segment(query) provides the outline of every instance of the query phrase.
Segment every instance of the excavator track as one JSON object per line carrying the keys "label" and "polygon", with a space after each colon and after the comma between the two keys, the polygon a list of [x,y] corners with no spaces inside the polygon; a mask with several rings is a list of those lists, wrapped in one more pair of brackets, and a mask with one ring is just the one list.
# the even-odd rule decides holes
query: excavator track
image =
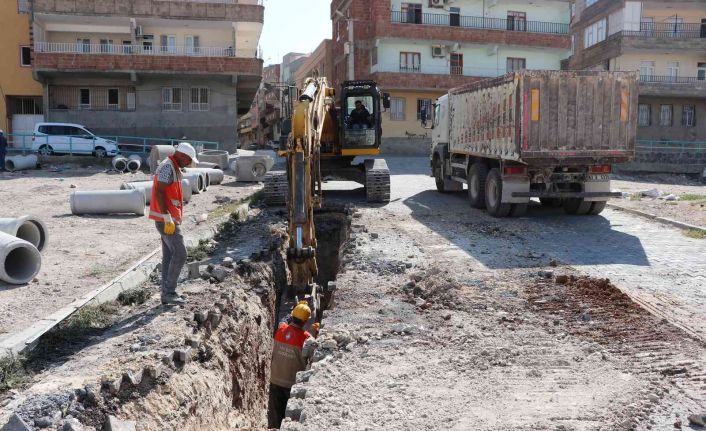
{"label": "excavator track", "polygon": [[386,161],[383,159],[376,159],[372,160],[365,160],[365,186],[367,202],[376,203],[389,203],[390,199],[390,173]]}
{"label": "excavator track", "polygon": [[264,201],[269,206],[283,206],[287,204],[288,188],[288,179],[286,171],[271,171],[266,174],[264,182]]}

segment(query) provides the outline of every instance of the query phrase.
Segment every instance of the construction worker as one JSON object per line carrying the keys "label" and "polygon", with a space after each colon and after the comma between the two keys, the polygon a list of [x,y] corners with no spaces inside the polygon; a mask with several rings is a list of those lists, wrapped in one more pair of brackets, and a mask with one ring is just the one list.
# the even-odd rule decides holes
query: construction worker
{"label": "construction worker", "polygon": [[4,172],[6,171],[5,164],[5,159],[8,145],[7,140],[4,135],[4,131],[0,129],[0,172]]}
{"label": "construction worker", "polygon": [[198,163],[195,150],[191,144],[183,142],[178,145],[174,154],[160,163],[155,172],[152,191],[149,218],[154,221],[161,238],[162,250],[162,257],[161,300],[163,305],[176,305],[183,304],[187,301],[175,292],[179,275],[187,259],[187,252],[180,226],[182,221],[183,208],[182,174],[180,169],[194,163]]}
{"label": "construction worker", "polygon": [[274,337],[274,342],[271,366],[270,389],[269,399],[268,420],[270,428],[279,428],[284,417],[287,403],[290,396],[290,391],[296,380],[296,373],[305,370],[308,360],[303,351],[304,342],[312,336],[303,329],[311,315],[311,311],[305,300],[300,302],[292,311],[290,323],[281,323]]}

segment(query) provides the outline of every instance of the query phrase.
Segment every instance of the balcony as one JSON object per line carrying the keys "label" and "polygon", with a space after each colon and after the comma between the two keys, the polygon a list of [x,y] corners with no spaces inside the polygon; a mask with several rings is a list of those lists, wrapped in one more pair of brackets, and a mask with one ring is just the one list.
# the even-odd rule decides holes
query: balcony
{"label": "balcony", "polygon": [[666,23],[642,23],[639,30],[623,30],[609,36],[608,40],[619,40],[623,49],[632,49],[639,50],[643,49],[656,50],[664,49],[671,50],[679,49],[690,50],[706,50],[706,24],[698,23],[680,23],[676,24]]}
{"label": "balcony", "polygon": [[384,89],[409,89],[440,90],[445,91],[452,88],[484,79],[497,77],[506,73],[505,68],[487,68],[467,66],[441,66],[417,64],[413,65],[403,65],[392,63],[388,64],[377,64],[371,68],[372,78]]}
{"label": "balcony", "polygon": [[438,26],[507,31],[531,33],[537,33],[569,35],[569,24],[561,23],[544,22],[482,17],[455,15],[451,14],[416,13],[410,12],[392,11],[392,16],[391,21],[394,23]]}
{"label": "balcony", "polygon": [[119,1],[101,0],[33,0],[34,14],[60,14],[129,16],[130,17],[169,18],[182,18],[212,20],[220,20],[238,22],[255,22],[262,23],[264,18],[264,8],[261,0],[123,0]]}
{"label": "balcony", "polygon": [[640,95],[645,96],[684,97],[706,97],[706,77],[702,76],[694,77],[666,76],[644,75],[639,76],[640,84]]}
{"label": "balcony", "polygon": [[262,71],[262,60],[248,56],[246,52],[239,52],[231,47],[193,47],[175,46],[152,48],[136,45],[88,44],[36,42],[34,68],[38,73],[49,72],[174,72],[199,73],[209,75],[243,75],[260,76]]}

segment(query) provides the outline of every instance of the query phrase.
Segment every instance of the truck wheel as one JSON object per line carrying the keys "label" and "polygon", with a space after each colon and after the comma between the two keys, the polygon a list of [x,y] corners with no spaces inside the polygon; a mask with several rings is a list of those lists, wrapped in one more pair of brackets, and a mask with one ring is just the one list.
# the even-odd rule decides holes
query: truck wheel
{"label": "truck wheel", "polygon": [[564,209],[567,214],[576,215],[587,215],[591,209],[592,202],[585,202],[583,198],[567,198],[564,202]]}
{"label": "truck wheel", "polygon": [[467,178],[468,184],[468,195],[470,203],[473,208],[483,209],[486,208],[486,179],[488,175],[488,166],[482,163],[476,162],[470,167]]}
{"label": "truck wheel", "polygon": [[528,204],[512,204],[510,216],[513,217],[521,217],[525,215],[526,215],[528,208]]}
{"label": "truck wheel", "polygon": [[540,198],[540,202],[543,207],[552,208],[560,208],[562,205],[562,200],[559,198]]}
{"label": "truck wheel", "polygon": [[490,170],[486,179],[485,198],[486,207],[489,214],[494,217],[507,217],[510,213],[512,208],[512,204],[502,203],[503,185],[503,181],[499,169],[495,168]]}
{"label": "truck wheel", "polygon": [[591,208],[588,214],[593,215],[598,215],[606,208],[607,204],[608,203],[604,201],[602,202],[593,202],[591,206]]}
{"label": "truck wheel", "polygon": [[439,157],[435,157],[433,163],[433,173],[435,180],[437,190],[441,193],[446,193],[445,182],[442,176],[442,169],[441,162]]}

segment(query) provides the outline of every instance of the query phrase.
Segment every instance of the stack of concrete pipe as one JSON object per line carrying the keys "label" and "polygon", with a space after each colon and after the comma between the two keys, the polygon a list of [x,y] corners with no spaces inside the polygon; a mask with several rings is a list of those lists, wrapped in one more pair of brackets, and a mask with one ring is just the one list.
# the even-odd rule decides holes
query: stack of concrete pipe
{"label": "stack of concrete pipe", "polygon": [[142,157],[136,154],[135,154],[128,156],[128,159],[126,167],[128,171],[133,173],[137,172],[140,168],[142,164]]}
{"label": "stack of concrete pipe", "polygon": [[5,160],[5,167],[8,171],[12,172],[22,170],[33,169],[37,167],[38,160],[37,155],[31,154],[33,155],[19,155],[7,156]]}
{"label": "stack of concrete pipe", "polygon": [[[228,151],[222,150],[205,150],[197,154],[197,157],[200,163],[213,163],[215,168],[219,169],[224,170],[228,168],[228,163],[229,155]],[[201,167],[206,167],[204,166],[198,166]]]}
{"label": "stack of concrete pipe", "polygon": [[16,218],[0,218],[0,280],[12,284],[26,284],[33,280],[40,271],[42,261],[41,252],[46,246],[48,242],[48,232],[44,223],[35,217],[27,216]]}
{"label": "stack of concrete pipe", "polygon": [[[149,181],[131,182],[125,183],[121,185],[121,190],[140,190],[144,195],[146,204],[148,205],[151,203],[151,199],[153,186],[153,181],[151,180]],[[189,179],[182,179],[183,200],[186,204],[191,200],[192,194],[192,188]]]}
{"label": "stack of concrete pipe", "polygon": [[209,185],[218,185],[222,183],[224,179],[224,174],[223,170],[219,169],[207,168],[185,168],[186,173],[201,172],[207,175],[208,179]]}
{"label": "stack of concrete pipe", "polygon": [[121,155],[116,155],[112,160],[112,165],[115,170],[119,172],[123,172],[127,171],[128,159]]}
{"label": "stack of concrete pipe", "polygon": [[209,184],[208,182],[209,178],[208,174],[201,172],[188,172],[183,174],[183,178],[188,180],[191,186],[192,194],[198,194],[207,191]]}

